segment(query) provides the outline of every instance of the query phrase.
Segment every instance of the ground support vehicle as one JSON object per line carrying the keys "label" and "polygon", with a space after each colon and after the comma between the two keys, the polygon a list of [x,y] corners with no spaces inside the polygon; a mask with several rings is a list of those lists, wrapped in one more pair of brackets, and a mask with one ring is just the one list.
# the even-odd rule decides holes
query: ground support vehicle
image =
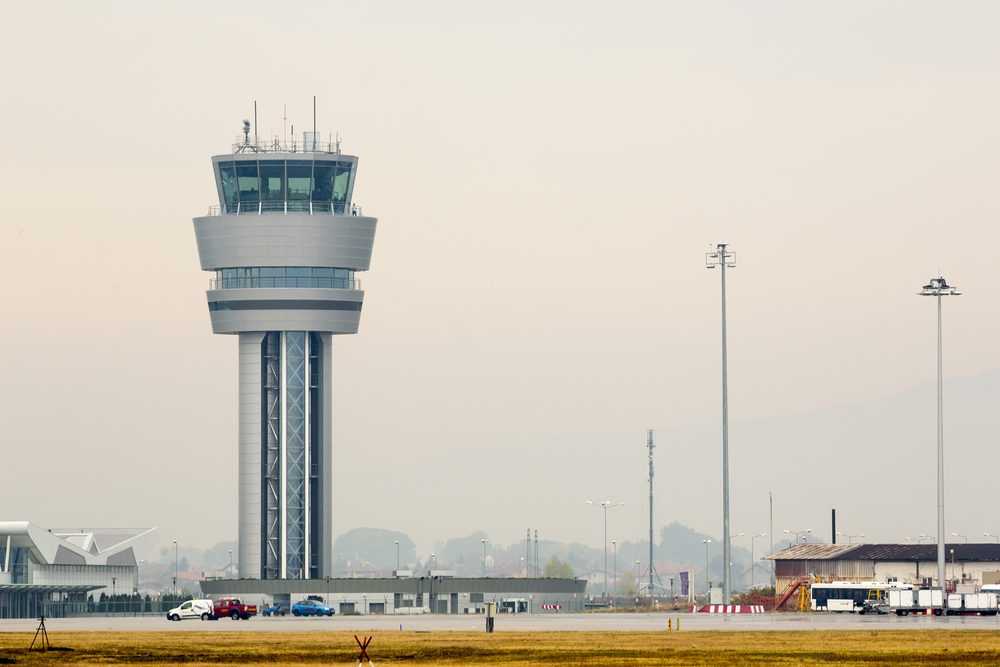
{"label": "ground support vehicle", "polygon": [[287,612],[288,608],[286,604],[279,602],[263,609],[261,613],[264,617],[277,616],[285,616]]}
{"label": "ground support vehicle", "polygon": [[875,600],[867,600],[863,603],[862,608],[858,610],[859,615],[870,614],[880,614],[884,615],[889,613],[890,611],[887,598],[885,597]]}
{"label": "ground support vehicle", "polygon": [[213,614],[216,618],[229,617],[234,620],[240,619],[246,620],[257,614],[257,605],[245,605],[237,598],[221,598],[214,603],[213,610]]}
{"label": "ground support vehicle", "polygon": [[314,599],[306,599],[295,603],[291,607],[291,612],[293,616],[332,616],[335,612],[333,608],[325,604]]}
{"label": "ground support vehicle", "polygon": [[980,592],[978,593],[955,593],[948,595],[947,615],[998,615],[998,595],[993,592]]}
{"label": "ground support vehicle", "polygon": [[211,599],[194,599],[184,602],[179,606],[168,611],[166,615],[167,619],[173,621],[178,621],[188,619],[194,619],[209,620],[214,619],[212,603]]}
{"label": "ground support vehicle", "polygon": [[936,616],[943,615],[945,608],[944,591],[940,588],[923,588],[919,589],[889,589],[888,595],[889,610],[899,616],[905,616],[911,613],[918,614],[931,613]]}

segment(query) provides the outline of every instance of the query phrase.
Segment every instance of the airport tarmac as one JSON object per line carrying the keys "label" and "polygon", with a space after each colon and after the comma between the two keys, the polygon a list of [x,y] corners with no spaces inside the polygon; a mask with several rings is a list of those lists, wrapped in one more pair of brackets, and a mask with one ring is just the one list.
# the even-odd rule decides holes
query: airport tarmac
{"label": "airport tarmac", "polygon": [[[1000,630],[1000,617],[948,616],[910,616],[906,617],[824,613],[789,613],[730,616],[682,613],[655,613],[633,614],[584,613],[580,614],[537,614],[499,615],[495,623],[495,632],[596,631],[666,631],[669,620],[675,628],[680,619],[680,631],[752,631],[921,630]],[[192,631],[196,632],[315,631],[412,631],[416,632],[483,631],[486,617],[462,615],[344,615],[328,618],[256,617],[246,621],[223,619],[212,621],[191,620],[171,622],[160,616],[99,616],[45,619],[49,634],[63,631]],[[0,619],[0,632],[33,632],[38,626],[38,619]]]}

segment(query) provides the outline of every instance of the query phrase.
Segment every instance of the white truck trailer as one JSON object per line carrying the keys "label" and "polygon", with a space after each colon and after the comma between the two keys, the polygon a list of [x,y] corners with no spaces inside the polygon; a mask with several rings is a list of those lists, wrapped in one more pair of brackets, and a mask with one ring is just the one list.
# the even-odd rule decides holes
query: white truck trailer
{"label": "white truck trailer", "polygon": [[954,593],[948,595],[947,614],[952,615],[998,615],[998,595],[993,592],[979,592],[977,593]]}
{"label": "white truck trailer", "polygon": [[945,608],[944,591],[940,588],[922,588],[920,589],[889,589],[888,594],[888,604],[890,612],[894,612],[899,616],[905,616],[911,613],[931,613],[936,616],[943,615]]}

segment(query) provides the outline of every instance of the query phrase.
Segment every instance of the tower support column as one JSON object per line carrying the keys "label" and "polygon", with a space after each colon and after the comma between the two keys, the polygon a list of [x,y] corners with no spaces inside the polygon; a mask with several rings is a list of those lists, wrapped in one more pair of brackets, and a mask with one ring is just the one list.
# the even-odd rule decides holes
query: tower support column
{"label": "tower support column", "polygon": [[239,504],[240,576],[250,578],[315,578],[327,576],[332,572],[332,429],[331,418],[332,334],[287,331],[240,333],[240,500]]}
{"label": "tower support column", "polygon": [[262,375],[266,370],[266,364],[261,353],[262,343],[266,334],[262,332],[239,333],[239,479],[238,528],[239,548],[238,570],[240,578],[261,578],[261,539],[263,519],[261,509],[265,489],[262,483],[262,425],[267,419],[262,407]]}

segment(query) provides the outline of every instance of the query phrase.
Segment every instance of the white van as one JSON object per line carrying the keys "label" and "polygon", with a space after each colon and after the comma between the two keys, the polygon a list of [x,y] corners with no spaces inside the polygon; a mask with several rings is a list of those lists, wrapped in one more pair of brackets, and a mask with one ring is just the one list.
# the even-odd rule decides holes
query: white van
{"label": "white van", "polygon": [[179,621],[185,619],[194,619],[209,620],[214,618],[213,613],[213,604],[211,599],[194,599],[185,602],[178,607],[170,610],[167,614],[167,619],[173,621]]}

